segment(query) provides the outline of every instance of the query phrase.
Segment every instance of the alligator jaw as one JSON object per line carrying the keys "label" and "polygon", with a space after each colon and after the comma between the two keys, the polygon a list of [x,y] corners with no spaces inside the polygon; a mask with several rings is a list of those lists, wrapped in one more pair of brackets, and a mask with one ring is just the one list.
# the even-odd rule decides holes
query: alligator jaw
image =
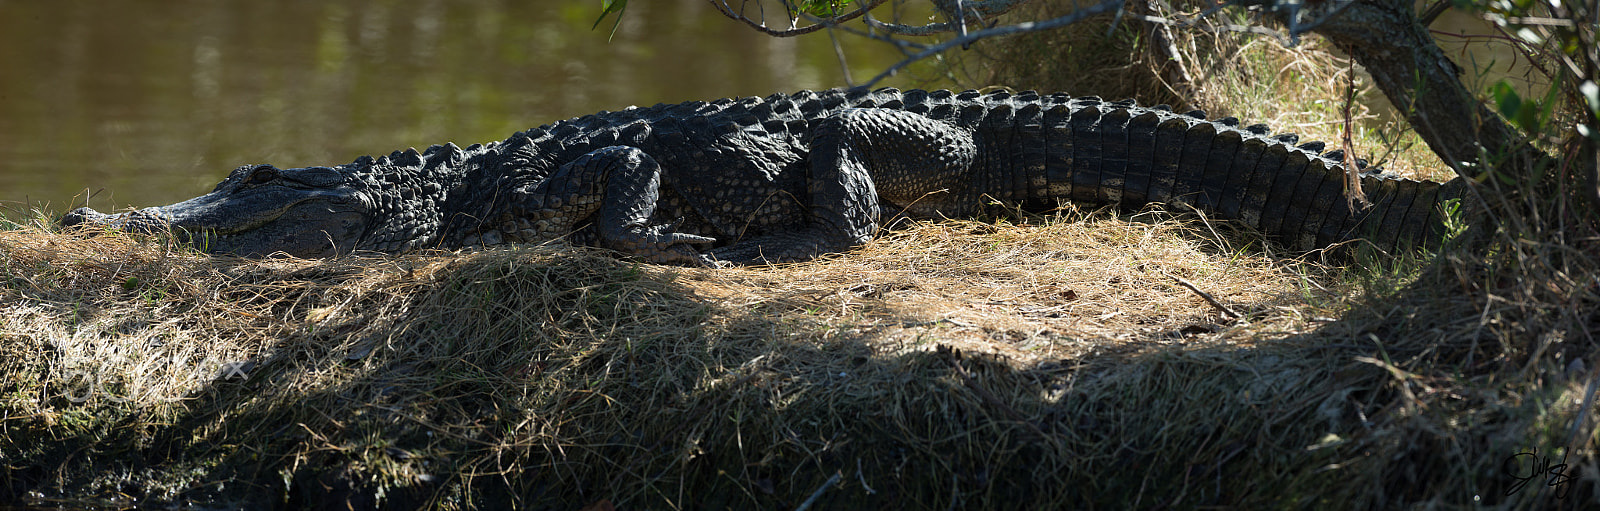
{"label": "alligator jaw", "polygon": [[251,257],[262,257],[279,252],[298,257],[323,257],[349,253],[354,250],[364,234],[368,223],[365,204],[349,190],[299,190],[280,188],[269,193],[237,194],[222,190],[172,205],[148,208],[117,214],[105,214],[86,207],[69,212],[61,221],[62,226],[97,226],[134,233],[168,232],[206,252]]}
{"label": "alligator jaw", "polygon": [[163,215],[160,206],[116,214],[104,214],[87,207],[81,207],[66,214],[60,221],[61,227],[88,226],[98,226],[135,233],[152,233],[169,231],[171,220]]}
{"label": "alligator jaw", "polygon": [[166,206],[146,208],[113,214],[102,213],[88,207],[82,207],[65,214],[59,223],[63,227],[86,227],[101,228],[139,234],[169,233],[186,242],[198,242],[196,247],[209,252],[230,253],[225,250],[212,250],[208,242],[222,239],[236,232],[247,230],[257,225],[226,230],[204,226],[188,217],[189,222],[178,222],[169,210],[186,211],[183,203]]}

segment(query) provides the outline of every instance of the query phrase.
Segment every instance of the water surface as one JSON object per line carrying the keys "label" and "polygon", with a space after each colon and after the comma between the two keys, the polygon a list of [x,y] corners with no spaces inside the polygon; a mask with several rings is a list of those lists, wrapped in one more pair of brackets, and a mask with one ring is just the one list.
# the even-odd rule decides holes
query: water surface
{"label": "water surface", "polygon": [[[610,23],[591,31],[599,1],[387,0],[250,1],[170,0],[0,0],[0,203],[13,218],[43,204],[58,214],[92,194],[88,204],[102,211],[175,202],[207,192],[234,167],[253,162],[289,167],[347,163],[358,156],[454,141],[460,145],[502,139],[515,131],[604,109],[848,85],[827,35],[773,39],[720,16],[702,0],[633,2],[613,40],[606,41]],[[891,47],[845,39],[843,49],[854,78],[869,78],[901,58]],[[906,74],[884,85],[945,86]]]}

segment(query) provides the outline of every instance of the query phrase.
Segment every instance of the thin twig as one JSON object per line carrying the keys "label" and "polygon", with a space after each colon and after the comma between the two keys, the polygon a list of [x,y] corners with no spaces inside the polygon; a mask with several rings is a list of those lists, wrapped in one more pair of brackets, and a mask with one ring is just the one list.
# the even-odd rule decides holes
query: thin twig
{"label": "thin twig", "polygon": [[847,59],[835,31],[831,30],[827,32],[835,54],[836,60],[840,66],[843,79],[846,85],[853,87],[854,83]]}
{"label": "thin twig", "polygon": [[877,492],[869,486],[865,480],[863,471],[861,467],[861,462],[860,458],[857,458],[857,472],[858,480],[869,495],[875,494]]}
{"label": "thin twig", "polygon": [[807,34],[852,20],[863,15],[887,1],[888,0],[874,0],[861,6],[856,10],[843,15],[814,21],[815,24],[804,27],[796,27],[799,18],[791,18],[789,29],[778,30],[767,28],[763,15],[763,21],[752,20],[728,5],[726,0],[708,0],[719,13],[731,19],[742,22],[754,29],[765,34],[776,37],[790,37]]}
{"label": "thin twig", "polygon": [[1223,314],[1224,318],[1234,320],[1244,317],[1236,312],[1235,312],[1208,293],[1198,288],[1197,286],[1183,278],[1162,271],[1162,274],[1166,276],[1200,296]]}
{"label": "thin twig", "polygon": [[[1159,57],[1163,61],[1172,63],[1174,69],[1165,74],[1162,81],[1164,86],[1179,97],[1192,97],[1195,81],[1189,71],[1182,54],[1175,45],[1170,25],[1159,23],[1151,23],[1150,37],[1152,42],[1150,46],[1151,50],[1160,53]],[[1139,11],[1132,14],[1136,19],[1149,15],[1148,7],[1144,7]],[[1166,2],[1157,2],[1163,6]],[[1138,7],[1145,4],[1134,4]]]}
{"label": "thin twig", "polygon": [[[1354,64],[1355,60],[1352,56],[1349,60],[1349,67],[1347,71],[1347,79],[1346,100],[1343,107],[1343,128],[1341,134],[1341,147],[1343,155],[1343,163],[1345,167],[1345,197],[1347,201],[1347,206],[1350,211],[1359,211],[1358,204],[1363,208],[1370,205],[1361,187],[1360,173],[1354,153],[1352,134],[1353,129],[1351,112],[1356,94],[1354,79],[1355,75]],[[1347,54],[1354,54],[1351,50],[1347,49]]]}
{"label": "thin twig", "polygon": [[1272,29],[1255,25],[1242,25],[1227,23],[1216,23],[1208,25],[1199,25],[1197,21],[1204,19],[1201,15],[1191,19],[1177,19],[1159,16],[1147,15],[1132,15],[1131,18],[1151,23],[1168,26],[1199,30],[1215,33],[1233,32],[1254,34],[1272,37],[1283,46],[1290,46],[1288,40]]}
{"label": "thin twig", "polygon": [[1418,15],[1419,23],[1425,27],[1431,26],[1432,23],[1450,7],[1453,6],[1453,2],[1449,0],[1438,0]]}
{"label": "thin twig", "polygon": [[803,511],[807,509],[829,488],[835,485],[841,478],[841,472],[837,472],[818,488],[803,502],[794,511]]}
{"label": "thin twig", "polygon": [[[1357,3],[1355,0],[1348,0],[1329,10],[1319,18],[1307,23],[1300,23],[1296,22],[1289,31],[1290,42],[1289,47],[1295,46],[1298,43],[1299,35],[1309,32],[1340,15],[1344,11],[1351,6]],[[1293,19],[1298,19],[1297,12]]]}
{"label": "thin twig", "polygon": [[[1573,452],[1578,444],[1579,431],[1585,432],[1584,438],[1588,438],[1588,429],[1586,425],[1588,418],[1594,407],[1597,389],[1600,389],[1600,373],[1590,374],[1588,383],[1585,388],[1583,401],[1578,415],[1575,419],[1569,431],[1565,453],[1569,454]],[[1595,340],[1588,330],[1584,328],[1583,333],[1592,346]]]}
{"label": "thin twig", "polygon": [[1318,2],[1318,6],[1315,10],[1323,12],[1321,16],[1309,22],[1300,22],[1302,10],[1313,10],[1301,7],[1306,2],[1291,0],[1235,0],[1226,2],[1219,2],[1212,10],[1227,6],[1246,8],[1257,7],[1277,13],[1287,26],[1287,40],[1284,45],[1288,47],[1297,46],[1300,36],[1339,16],[1345,10],[1358,2],[1354,0],[1347,0],[1329,8],[1325,7],[1329,2]]}
{"label": "thin twig", "polygon": [[[869,17],[866,21],[868,25],[893,35],[908,36],[925,36],[953,32],[957,33],[958,37],[964,37],[968,35],[966,27],[970,24],[985,26],[984,19],[993,19],[1028,2],[1028,0],[991,0],[975,2],[971,0],[957,0],[953,9],[940,8],[951,21],[921,25],[913,25],[875,21]],[[968,21],[969,11],[974,20]]]}

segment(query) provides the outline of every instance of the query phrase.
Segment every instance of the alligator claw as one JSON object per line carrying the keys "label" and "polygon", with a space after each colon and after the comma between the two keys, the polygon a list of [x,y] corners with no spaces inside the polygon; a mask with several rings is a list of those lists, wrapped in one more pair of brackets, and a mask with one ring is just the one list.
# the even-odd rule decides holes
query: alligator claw
{"label": "alligator claw", "polygon": [[661,232],[647,235],[645,237],[648,242],[662,245],[697,244],[708,244],[718,241],[714,238],[691,234],[672,232]]}
{"label": "alligator claw", "polygon": [[614,250],[639,257],[652,262],[674,264],[684,264],[716,267],[708,263],[705,256],[691,245],[702,245],[717,242],[714,238],[676,231],[681,219],[668,224],[648,226],[631,225],[618,229],[602,237],[601,244]]}
{"label": "alligator claw", "polygon": [[645,229],[639,234],[644,241],[662,246],[685,244],[705,244],[717,242],[715,238],[686,233],[677,232],[678,227],[682,224],[683,218],[679,217],[669,224],[653,226]]}
{"label": "alligator claw", "polygon": [[706,254],[698,254],[695,259],[698,266],[711,269],[718,269],[729,268],[735,266],[734,264],[729,262],[720,260],[713,256]]}

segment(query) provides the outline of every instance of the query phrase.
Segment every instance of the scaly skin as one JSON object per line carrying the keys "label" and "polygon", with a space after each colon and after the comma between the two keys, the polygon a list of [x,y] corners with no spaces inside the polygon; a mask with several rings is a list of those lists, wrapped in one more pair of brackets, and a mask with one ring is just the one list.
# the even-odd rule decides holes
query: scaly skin
{"label": "scaly skin", "polygon": [[1429,245],[1443,237],[1438,202],[1459,195],[1460,185],[1363,175],[1374,206],[1352,213],[1341,195],[1344,176],[1341,153],[1320,154],[1320,142],[1297,146],[1294,134],[1271,136],[1263,125],[1240,128],[1237,119],[1205,120],[1204,114],[1060,95],[851,89],[633,108],[571,119],[516,134],[504,141],[460,149],[452,144],[359,159],[347,165],[281,170],[265,165],[239,167],[210,194],[172,205],[107,216],[85,208],[67,214],[63,225],[91,224],[136,231],[169,229],[213,252],[257,257],[279,252],[310,258],[361,251],[396,253],[419,249],[562,240],[612,249],[653,262],[698,265],[802,260],[864,244],[893,214],[922,219],[971,216],[995,200],[1034,210],[1049,210],[1063,201],[1136,209],[1155,202],[1194,208],[1212,217],[1240,221],[1290,249],[1311,250],[1361,237],[1382,249]]}

